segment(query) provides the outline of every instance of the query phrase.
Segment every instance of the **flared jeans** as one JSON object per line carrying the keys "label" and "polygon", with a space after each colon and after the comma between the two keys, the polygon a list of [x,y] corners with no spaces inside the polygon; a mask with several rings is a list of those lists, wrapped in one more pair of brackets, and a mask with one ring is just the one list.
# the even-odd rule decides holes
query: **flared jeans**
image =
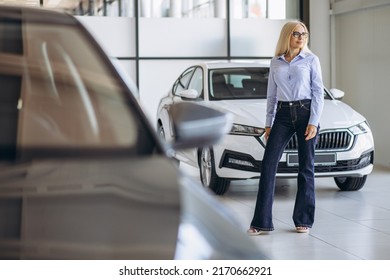
{"label": "flared jeans", "polygon": [[295,204],[293,212],[293,221],[296,227],[306,227],[311,228],[314,222],[315,206],[314,158],[315,156],[315,146],[318,134],[319,126],[315,137],[307,141],[305,139],[305,133],[310,116],[310,108],[311,100],[302,100],[293,102],[278,102],[277,106],[275,119],[268,139],[266,145],[262,163],[257,198],[254,215],[251,226],[257,229],[265,231],[270,231],[274,230],[272,213],[274,198],[276,174],[279,162],[286,146],[295,132],[297,136],[298,146],[299,169],[297,177],[297,190]]}

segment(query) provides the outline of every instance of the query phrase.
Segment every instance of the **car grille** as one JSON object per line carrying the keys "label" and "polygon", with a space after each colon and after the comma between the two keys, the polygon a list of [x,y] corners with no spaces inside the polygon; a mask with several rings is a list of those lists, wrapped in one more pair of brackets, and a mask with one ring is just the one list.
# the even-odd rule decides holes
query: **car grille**
{"label": "car grille", "polygon": [[[344,150],[348,150],[352,146],[353,140],[353,136],[349,131],[345,130],[339,131],[330,131],[320,132],[320,133],[317,139],[316,150],[321,151],[338,150],[336,151]],[[298,141],[295,133],[286,147],[286,151],[296,151],[298,148]]]}

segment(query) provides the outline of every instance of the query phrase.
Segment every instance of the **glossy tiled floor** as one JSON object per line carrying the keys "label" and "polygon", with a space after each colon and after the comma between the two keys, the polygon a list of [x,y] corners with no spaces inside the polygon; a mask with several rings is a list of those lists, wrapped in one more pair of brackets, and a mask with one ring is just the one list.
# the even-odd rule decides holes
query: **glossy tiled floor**
{"label": "glossy tiled floor", "polygon": [[[316,218],[315,223],[309,234],[301,234],[295,233],[291,216],[293,210],[296,188],[296,181],[291,179],[284,179],[277,182],[273,212],[275,231],[262,235],[253,237],[260,250],[266,252],[271,259],[280,260],[356,260],[360,259],[371,260],[390,260],[390,170],[376,167],[374,171],[367,179],[366,185],[359,191],[351,192],[342,192],[338,190],[332,178],[316,178]],[[230,208],[242,223],[242,230],[246,231],[252,218],[257,190],[258,180],[234,181],[228,191],[223,197],[218,197],[226,206]],[[197,176],[194,170],[187,169],[188,175]]]}

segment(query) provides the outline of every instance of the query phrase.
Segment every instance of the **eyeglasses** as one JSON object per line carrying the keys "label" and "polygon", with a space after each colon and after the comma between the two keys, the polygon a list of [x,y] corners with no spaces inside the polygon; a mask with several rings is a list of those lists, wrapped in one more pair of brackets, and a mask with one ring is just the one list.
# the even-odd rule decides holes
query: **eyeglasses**
{"label": "eyeglasses", "polygon": [[295,31],[291,33],[293,34],[292,35],[296,38],[298,38],[302,36],[303,38],[307,38],[309,34],[310,33],[304,32],[300,33],[300,32]]}

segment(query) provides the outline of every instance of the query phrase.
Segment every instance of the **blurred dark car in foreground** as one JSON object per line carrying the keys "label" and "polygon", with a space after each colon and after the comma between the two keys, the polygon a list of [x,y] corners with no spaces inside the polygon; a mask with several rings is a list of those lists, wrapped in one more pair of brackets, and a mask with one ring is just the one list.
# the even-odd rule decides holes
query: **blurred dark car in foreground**
{"label": "blurred dark car in foreground", "polygon": [[169,156],[175,148],[188,148],[215,143],[230,129],[231,123],[227,115],[199,105],[183,104],[172,108],[176,138],[171,146],[162,143],[145,116],[133,94],[107,56],[88,32],[74,17],[58,12],[28,8],[0,6],[0,255],[1,259],[248,259],[264,258],[240,228],[233,215],[198,184],[182,174]]}

